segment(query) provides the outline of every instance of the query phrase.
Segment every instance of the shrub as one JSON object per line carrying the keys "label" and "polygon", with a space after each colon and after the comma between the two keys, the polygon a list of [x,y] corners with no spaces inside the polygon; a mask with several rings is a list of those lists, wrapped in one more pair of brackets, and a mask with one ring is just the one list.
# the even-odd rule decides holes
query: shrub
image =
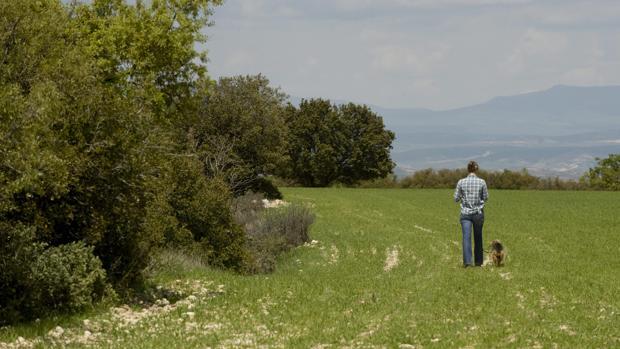
{"label": "shrub", "polygon": [[291,205],[279,208],[267,210],[260,225],[260,232],[264,234],[276,234],[282,236],[286,245],[287,249],[301,245],[310,240],[309,233],[309,227],[314,221],[314,216],[308,207],[297,204],[291,204]]}
{"label": "shrub", "polygon": [[249,255],[245,270],[249,273],[263,273],[275,271],[276,260],[279,255],[310,240],[309,229],[314,220],[314,216],[308,207],[296,204],[292,204],[278,208],[264,209],[262,205],[263,197],[259,194],[251,193],[235,200],[233,205],[235,213],[235,221],[244,227]]}
{"label": "shrub", "polygon": [[103,297],[107,289],[106,274],[99,259],[93,255],[93,248],[85,246],[83,242],[78,242],[47,248],[37,257],[32,266],[32,278],[34,286],[32,302],[34,309],[42,308],[43,314],[49,310],[60,311],[76,311],[91,305]]}
{"label": "shrub", "polygon": [[234,216],[235,222],[248,230],[246,226],[254,224],[258,220],[259,216],[264,209],[263,201],[265,198],[263,194],[250,191],[244,195],[234,199],[232,203],[232,209]]}
{"label": "shrub", "polygon": [[[528,173],[526,169],[519,171],[505,170],[501,171],[489,171],[481,170],[476,174],[485,180],[490,189],[505,189],[520,190],[525,189],[548,190],[579,190],[589,188],[585,185],[572,180],[564,180],[557,178],[542,178],[536,177]],[[420,170],[400,180],[397,184],[403,188],[454,188],[459,179],[463,178],[468,175],[467,169],[446,169],[436,170],[430,169]]]}
{"label": "shrub", "polygon": [[34,243],[34,228],[16,224],[12,225],[5,222],[0,222],[0,325],[20,320],[27,315],[22,316],[22,312],[26,307],[25,303],[29,298],[28,292],[33,289],[32,280],[30,273],[30,264],[40,252],[43,248],[42,244]]}
{"label": "shrub", "polygon": [[0,277],[0,324],[35,318],[56,312],[72,312],[91,306],[108,292],[112,292],[106,282],[106,274],[99,259],[93,255],[93,248],[80,243],[73,243],[55,247],[47,247],[42,243],[36,242],[33,228],[18,224],[11,226],[3,222],[0,226],[0,266],[2,270]]}
{"label": "shrub", "polygon": [[[169,199],[172,214],[178,222],[177,232],[191,232],[192,244],[199,243],[203,249],[209,265],[240,270],[244,264],[246,256],[245,243],[245,237],[240,226],[235,224],[231,208],[232,195],[226,182],[219,178],[208,178],[204,176],[202,164],[195,158],[187,157],[176,161],[174,182]],[[185,239],[184,236],[178,239]]]}
{"label": "shrub", "polygon": [[597,164],[594,168],[590,168],[581,178],[580,181],[584,184],[594,189],[618,191],[620,190],[620,154],[611,154],[606,158],[596,158]]}

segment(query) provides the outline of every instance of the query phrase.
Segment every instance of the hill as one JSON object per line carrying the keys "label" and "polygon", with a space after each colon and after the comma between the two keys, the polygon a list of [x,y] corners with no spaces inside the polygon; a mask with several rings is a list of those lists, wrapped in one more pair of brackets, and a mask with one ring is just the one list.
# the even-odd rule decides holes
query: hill
{"label": "hill", "polygon": [[[383,117],[387,128],[397,133],[392,156],[397,165],[395,172],[398,176],[404,176],[413,171],[426,168],[462,168],[468,160],[476,159],[484,169],[494,170],[527,168],[534,175],[545,177],[559,177],[565,179],[576,179],[595,164],[595,157],[605,157],[612,153],[620,153],[620,86],[605,86],[583,87],[558,85],[546,90],[511,96],[496,97],[484,103],[455,109],[439,111],[419,108],[404,108],[396,109],[370,105],[373,110]],[[291,97],[291,102],[297,105],[302,99],[298,97]],[[332,100],[337,104],[348,103],[342,100]]]}
{"label": "hill", "polygon": [[397,138],[394,145],[393,156],[399,167],[399,173],[430,167],[439,168],[452,168],[463,167],[466,160],[477,159],[484,168],[496,170],[528,168],[533,174],[541,176],[558,176],[562,178],[577,178],[593,165],[595,157],[604,157],[611,153],[620,152],[620,86],[583,87],[565,86],[556,86],[547,90],[512,96],[497,97],[478,105],[443,111],[436,111],[421,109],[394,109],[375,107],[375,111],[382,115],[388,128],[396,131]]}

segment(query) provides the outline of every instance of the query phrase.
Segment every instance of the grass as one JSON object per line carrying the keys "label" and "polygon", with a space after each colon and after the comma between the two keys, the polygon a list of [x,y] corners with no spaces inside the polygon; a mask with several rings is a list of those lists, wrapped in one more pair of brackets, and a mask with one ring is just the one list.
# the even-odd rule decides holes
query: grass
{"label": "grass", "polygon": [[[317,217],[310,235],[318,244],[298,248],[282,257],[274,274],[248,277],[211,269],[180,256],[168,255],[161,259],[168,265],[153,276],[154,283],[177,289],[191,296],[173,306],[146,308],[149,312],[133,324],[103,308],[72,317],[0,329],[0,342],[14,343],[20,335],[38,347],[62,346],[81,347],[88,345],[118,348],[214,348],[261,347],[332,348],[417,347],[458,348],[516,347],[607,348],[620,347],[620,216],[617,209],[620,193],[582,192],[491,191],[484,231],[485,242],[500,238],[509,251],[506,267],[462,268],[457,205],[450,201],[452,192],[448,190],[330,189],[284,189],[286,200],[312,204]],[[57,339],[45,334],[59,322],[67,331]],[[90,331],[96,338],[84,341],[84,331]]]}

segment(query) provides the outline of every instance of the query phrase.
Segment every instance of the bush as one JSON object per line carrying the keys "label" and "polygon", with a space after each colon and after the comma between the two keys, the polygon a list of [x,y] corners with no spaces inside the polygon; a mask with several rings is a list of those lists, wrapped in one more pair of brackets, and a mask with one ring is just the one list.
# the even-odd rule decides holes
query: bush
{"label": "bush", "polygon": [[244,195],[234,199],[232,203],[232,209],[234,216],[235,222],[243,227],[247,230],[249,225],[250,226],[259,220],[259,215],[265,210],[263,202],[265,198],[263,194],[250,191]]}
{"label": "bush", "polygon": [[28,292],[33,289],[32,280],[30,273],[30,265],[43,248],[42,244],[34,243],[34,229],[20,224],[13,225],[0,221],[0,325],[20,320],[28,316],[27,314],[21,315],[22,311],[26,308],[26,303],[29,298]]}
{"label": "bush", "polygon": [[263,197],[259,194],[251,193],[235,200],[233,205],[235,212],[235,221],[244,227],[249,255],[245,270],[249,273],[265,273],[274,271],[277,257],[281,254],[310,240],[309,229],[314,220],[314,216],[308,207],[296,204],[292,204],[277,208],[264,209],[262,205]]}
{"label": "bush", "polygon": [[[244,264],[246,256],[245,243],[245,237],[240,226],[235,224],[231,207],[232,194],[226,182],[219,178],[208,178],[204,176],[202,164],[194,158],[188,157],[176,161],[174,183],[169,199],[172,214],[178,222],[177,232],[191,232],[192,244],[198,243],[204,251],[209,265],[240,270]],[[184,235],[177,240],[186,239]]]}
{"label": "bush", "polygon": [[93,255],[93,248],[85,246],[82,242],[47,248],[44,244],[35,241],[34,229],[20,224],[13,226],[3,223],[0,227],[0,266],[2,270],[0,277],[0,325],[39,317],[52,313],[77,311],[92,305],[106,294],[113,292],[106,283],[106,274],[99,259]]}
{"label": "bush", "polygon": [[52,310],[57,311],[76,311],[92,305],[96,301],[103,297],[107,289],[106,274],[99,259],[93,255],[93,248],[85,246],[83,242],[78,242],[47,248],[37,257],[32,267],[32,279],[35,287],[32,302],[35,309],[42,307],[42,313]]}
{"label": "bush", "polygon": [[620,191],[620,154],[611,154],[606,158],[596,158],[597,164],[594,168],[591,168],[581,177],[580,182],[594,189],[603,190]]}
{"label": "bush", "polygon": [[[476,174],[485,180],[490,189],[501,189],[522,190],[526,189],[535,190],[577,190],[586,189],[589,187],[572,180],[564,180],[557,178],[542,178],[536,177],[528,173],[526,169],[519,171],[505,170],[501,171],[480,171]],[[466,177],[468,173],[466,169],[446,169],[436,170],[430,169],[420,170],[402,179],[398,183],[401,188],[454,188],[459,179]],[[388,183],[385,187],[391,187],[392,183]]]}
{"label": "bush", "polygon": [[254,233],[260,234],[275,234],[283,237],[287,249],[302,245],[310,240],[309,233],[309,227],[314,221],[314,216],[308,207],[297,204],[291,204],[291,205],[279,208],[266,210],[260,225],[257,225],[261,228]]}

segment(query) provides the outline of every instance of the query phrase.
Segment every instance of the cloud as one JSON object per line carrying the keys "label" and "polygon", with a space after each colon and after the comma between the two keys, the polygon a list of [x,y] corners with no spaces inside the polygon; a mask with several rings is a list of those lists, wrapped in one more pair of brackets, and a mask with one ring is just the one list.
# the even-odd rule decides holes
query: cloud
{"label": "cloud", "polygon": [[562,55],[568,46],[569,41],[567,35],[563,33],[543,31],[536,29],[528,29],[522,36],[509,56],[501,66],[508,74],[517,74],[521,73],[530,66],[533,61],[540,63],[551,64],[557,59],[562,60]]}
{"label": "cloud", "polygon": [[[300,17],[303,13],[303,7],[297,6],[295,4],[291,4],[283,0],[272,1],[274,0],[236,0],[239,1],[238,9],[241,15],[246,18],[261,19],[283,17]],[[223,5],[227,7],[227,4]]]}
{"label": "cloud", "polygon": [[256,59],[254,56],[256,54],[251,50],[240,48],[235,49],[231,50],[227,53],[227,59],[223,62],[222,66],[223,70],[228,71],[241,71],[245,68],[251,65]]}
{"label": "cloud", "polygon": [[595,5],[588,1],[564,1],[561,6],[544,4],[538,4],[535,6],[529,6],[525,11],[526,15],[541,24],[563,27],[572,26],[585,26],[604,23],[618,23],[620,20],[620,3],[616,0],[611,1],[607,0],[601,0]]}
{"label": "cloud", "polygon": [[473,6],[496,5],[511,5],[528,4],[533,2],[533,0],[385,0],[381,1],[371,0],[332,0],[335,4],[341,8],[357,8],[380,7],[433,7],[458,6]]}
{"label": "cloud", "polygon": [[440,89],[435,80],[428,78],[424,78],[420,79],[416,79],[412,82],[411,86],[413,92],[420,95],[429,96],[436,96],[440,93]]}
{"label": "cloud", "polygon": [[378,47],[372,50],[373,56],[373,66],[387,72],[405,72],[417,75],[425,75],[431,73],[434,67],[444,59],[449,49],[448,45],[435,45],[431,48],[417,48],[395,45],[387,45]]}
{"label": "cloud", "polygon": [[265,0],[241,0],[239,7],[241,14],[247,17],[261,16],[266,14],[266,4]]}
{"label": "cloud", "polygon": [[209,70],[215,77],[237,74],[251,74],[262,72],[291,95],[314,96],[350,100],[389,107],[406,106],[445,109],[480,103],[495,96],[544,89],[556,84],[620,84],[620,0],[597,0],[596,6],[585,0],[304,0],[233,0],[216,9],[214,18],[216,25],[205,32],[212,38],[206,45],[211,59]]}
{"label": "cloud", "polygon": [[399,3],[405,6],[416,7],[430,7],[457,6],[474,6],[497,5],[515,5],[528,4],[533,2],[533,0],[394,0],[394,2]]}
{"label": "cloud", "polygon": [[562,83],[572,85],[588,85],[597,84],[602,83],[600,73],[596,66],[587,66],[585,67],[579,67],[571,70],[563,74],[561,78]]}

